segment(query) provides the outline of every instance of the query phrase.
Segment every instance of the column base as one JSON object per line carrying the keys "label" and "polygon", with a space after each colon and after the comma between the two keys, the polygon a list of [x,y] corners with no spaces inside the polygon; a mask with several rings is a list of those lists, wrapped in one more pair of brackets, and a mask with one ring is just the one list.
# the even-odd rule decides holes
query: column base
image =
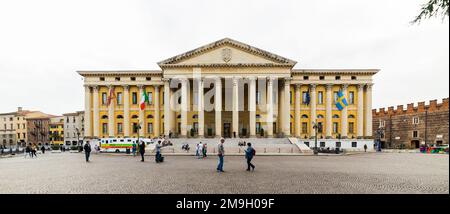
{"label": "column base", "polygon": [[357,139],[364,139],[364,137],[362,136],[358,136]]}
{"label": "column base", "polygon": [[348,139],[348,136],[341,136],[340,140],[341,139]]}
{"label": "column base", "polygon": [[326,139],[332,139],[334,137],[330,136],[326,136]]}

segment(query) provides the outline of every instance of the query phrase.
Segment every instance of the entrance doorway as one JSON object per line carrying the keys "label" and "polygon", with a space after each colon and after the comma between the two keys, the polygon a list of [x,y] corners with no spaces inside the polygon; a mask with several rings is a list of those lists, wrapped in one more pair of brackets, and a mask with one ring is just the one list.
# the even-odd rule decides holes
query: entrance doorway
{"label": "entrance doorway", "polygon": [[223,126],[223,132],[224,138],[231,138],[231,124],[229,123],[224,123]]}
{"label": "entrance doorway", "polygon": [[418,140],[412,140],[411,143],[411,148],[417,148],[415,149],[420,148],[420,141]]}

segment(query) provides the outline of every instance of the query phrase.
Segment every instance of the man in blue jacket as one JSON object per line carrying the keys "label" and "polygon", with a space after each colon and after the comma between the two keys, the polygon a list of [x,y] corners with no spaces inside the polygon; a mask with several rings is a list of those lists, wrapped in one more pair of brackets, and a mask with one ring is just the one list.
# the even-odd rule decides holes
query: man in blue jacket
{"label": "man in blue jacket", "polygon": [[247,171],[251,171],[250,170],[251,167],[254,172],[255,167],[251,162],[255,154],[256,153],[254,148],[251,145],[251,143],[247,143],[247,147],[248,146],[246,150],[245,151],[245,155],[247,162],[247,167],[248,165]]}

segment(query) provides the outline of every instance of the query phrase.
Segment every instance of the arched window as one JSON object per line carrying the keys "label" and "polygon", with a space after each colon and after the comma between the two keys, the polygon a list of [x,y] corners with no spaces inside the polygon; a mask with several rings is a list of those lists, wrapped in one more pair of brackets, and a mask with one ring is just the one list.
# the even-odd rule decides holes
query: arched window
{"label": "arched window", "polygon": [[325,117],[321,114],[320,114],[316,117],[319,118],[323,118]]}
{"label": "arched window", "polygon": [[147,119],[153,119],[154,118],[153,115],[149,115],[148,114]]}
{"label": "arched window", "polygon": [[181,119],[181,115],[178,115],[177,118],[180,119]]}
{"label": "arched window", "polygon": [[108,116],[106,115],[104,115],[100,118],[103,119],[108,119]]}
{"label": "arched window", "polygon": [[347,117],[350,118],[354,118],[356,117],[352,114],[351,114]]}
{"label": "arched window", "polygon": [[256,116],[256,119],[260,119],[261,117],[260,113],[259,115],[258,113]]}
{"label": "arched window", "polygon": [[300,117],[303,118],[307,118],[309,117],[305,114],[304,114]]}
{"label": "arched window", "polygon": [[198,115],[196,114],[195,115],[194,114],[192,118],[194,119],[197,119],[198,117]]}
{"label": "arched window", "polygon": [[118,119],[123,119],[123,116],[122,115],[118,115],[117,118]]}
{"label": "arched window", "polygon": [[333,114],[333,118],[339,118],[339,115],[335,114],[334,116]]}
{"label": "arched window", "polygon": [[291,120],[293,117],[293,115],[290,115]]}
{"label": "arched window", "polygon": [[138,119],[138,116],[136,115],[132,115],[132,117],[130,118],[134,119]]}

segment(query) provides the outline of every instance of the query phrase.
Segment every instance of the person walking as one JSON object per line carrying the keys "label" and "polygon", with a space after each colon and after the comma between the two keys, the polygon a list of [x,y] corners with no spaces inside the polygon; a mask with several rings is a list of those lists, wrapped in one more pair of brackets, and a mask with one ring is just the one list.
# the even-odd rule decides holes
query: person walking
{"label": "person walking", "polygon": [[25,153],[24,158],[28,157],[26,156],[31,157],[31,149],[30,145],[27,145],[25,149]]}
{"label": "person walking", "polygon": [[139,152],[141,156],[141,162],[144,162],[145,146],[145,142],[141,141],[139,145]]}
{"label": "person walking", "polygon": [[85,153],[86,162],[90,162],[89,161],[91,150],[91,146],[89,142],[86,142],[83,149],[84,149]]}
{"label": "person walking", "polygon": [[195,155],[197,158],[198,160],[199,154],[199,144],[196,144],[196,150]]}
{"label": "person walking", "polygon": [[35,157],[37,158],[37,154],[36,151],[37,153],[37,148],[35,144],[33,144],[31,148],[31,156],[32,158]]}
{"label": "person walking", "polygon": [[157,141],[159,142],[155,145],[155,152],[156,150],[155,158],[155,162],[158,163],[163,162],[162,156],[161,153],[161,141]]}
{"label": "person walking", "polygon": [[198,145],[198,156],[199,160],[201,158],[203,158],[203,145],[201,141]]}
{"label": "person walking", "polygon": [[226,139],[222,138],[221,137],[220,142],[218,145],[218,154],[219,162],[217,167],[217,171],[220,172],[224,172],[223,168],[224,162],[224,155],[225,153],[223,143],[224,145],[225,140]]}
{"label": "person walking", "polygon": [[367,145],[365,143],[364,148],[365,153],[367,150]]}
{"label": "person walking", "polygon": [[207,146],[206,142],[203,146],[203,157],[206,158],[207,156]]}
{"label": "person walking", "polygon": [[251,162],[255,154],[255,150],[251,145],[251,143],[247,143],[247,147],[248,146],[246,150],[245,151],[245,157],[247,161],[247,171],[251,171],[250,170],[251,167],[254,172],[255,167]]}
{"label": "person walking", "polygon": [[43,144],[41,148],[42,154],[45,154],[45,146]]}
{"label": "person walking", "polygon": [[132,152],[134,158],[136,156],[137,146],[134,142],[132,145]]}

